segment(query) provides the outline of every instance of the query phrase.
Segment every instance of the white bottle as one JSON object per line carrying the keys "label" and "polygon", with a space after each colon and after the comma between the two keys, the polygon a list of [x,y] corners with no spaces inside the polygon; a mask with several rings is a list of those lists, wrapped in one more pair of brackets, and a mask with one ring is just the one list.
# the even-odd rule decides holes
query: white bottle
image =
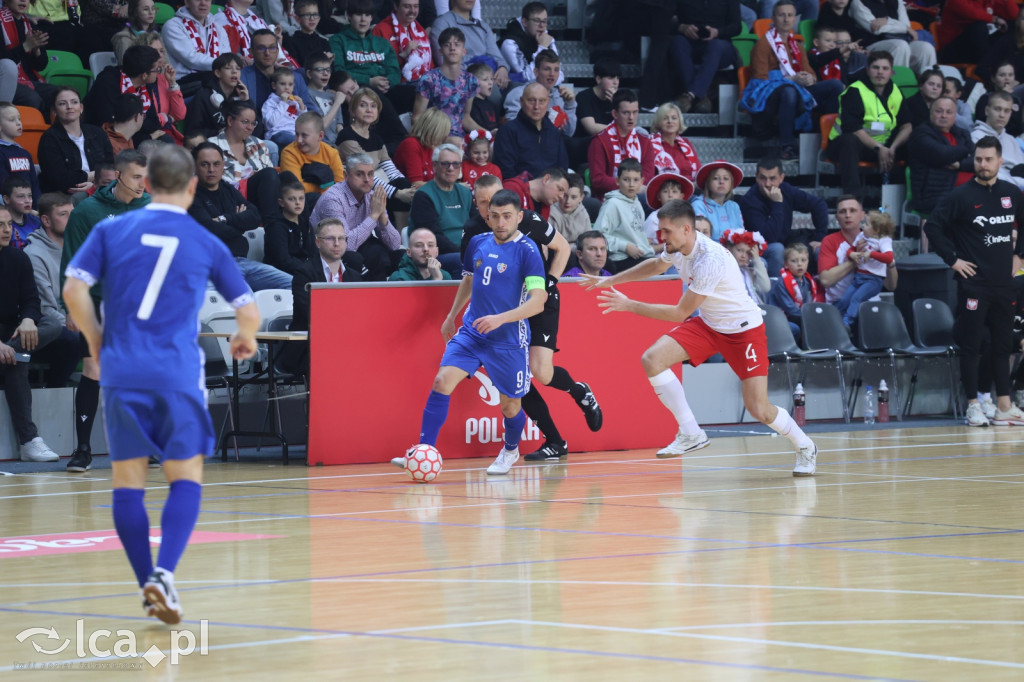
{"label": "white bottle", "polygon": [[864,402],[864,422],[868,424],[873,424],[876,420],[876,416],[877,412],[876,407],[876,399],[874,389],[872,385],[867,385],[865,389]]}

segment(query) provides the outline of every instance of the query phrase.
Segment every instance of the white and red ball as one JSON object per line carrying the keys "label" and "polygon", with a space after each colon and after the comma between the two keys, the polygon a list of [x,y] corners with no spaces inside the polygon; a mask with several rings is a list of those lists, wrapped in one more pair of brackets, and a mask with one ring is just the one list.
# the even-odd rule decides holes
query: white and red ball
{"label": "white and red ball", "polygon": [[427,444],[418,444],[409,450],[406,455],[406,469],[410,477],[417,483],[425,483],[433,480],[441,473],[443,461],[439,452],[434,446]]}

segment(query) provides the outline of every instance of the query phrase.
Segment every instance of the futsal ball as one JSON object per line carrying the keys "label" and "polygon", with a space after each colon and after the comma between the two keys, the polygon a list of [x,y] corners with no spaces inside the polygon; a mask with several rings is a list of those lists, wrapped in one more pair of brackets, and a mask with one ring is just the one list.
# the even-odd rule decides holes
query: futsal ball
{"label": "futsal ball", "polygon": [[434,480],[441,472],[443,463],[441,455],[434,446],[427,444],[418,444],[409,450],[406,455],[406,468],[409,475],[416,483],[425,483]]}

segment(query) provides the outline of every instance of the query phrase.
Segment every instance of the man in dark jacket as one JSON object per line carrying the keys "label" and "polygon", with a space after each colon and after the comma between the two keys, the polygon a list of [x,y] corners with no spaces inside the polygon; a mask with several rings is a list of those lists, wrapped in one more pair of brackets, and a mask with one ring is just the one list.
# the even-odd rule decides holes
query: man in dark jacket
{"label": "man in dark jacket", "polygon": [[965,183],[974,171],[973,158],[973,145],[968,131],[955,126],[956,108],[955,101],[947,97],[940,97],[931,105],[929,122],[914,128],[907,146],[912,199],[911,209],[929,214],[944,196],[957,185],[962,173]]}
{"label": "man in dark jacket", "polygon": [[[785,247],[795,242],[801,242],[809,247],[812,266],[815,262],[814,255],[827,231],[829,223],[828,207],[823,199],[796,188],[786,182],[780,161],[776,158],[766,158],[758,161],[755,181],[757,186],[737,199],[742,214],[745,230],[761,233],[768,245],[763,257],[769,276],[777,276],[783,265],[783,252]],[[806,230],[792,231],[793,212],[811,213],[814,228],[813,237]]]}
{"label": "man in dark jacket", "polygon": [[0,206],[0,289],[5,293],[0,298],[0,339],[6,340],[0,343],[0,372],[5,378],[5,395],[22,460],[51,462],[60,459],[44,442],[31,418],[32,410],[32,396],[28,378],[28,364],[23,355],[35,350],[38,340],[37,322],[41,319],[41,306],[29,257],[22,251],[9,247],[12,230],[12,217],[6,207]]}
{"label": "man in dark jacket", "polygon": [[682,80],[684,92],[677,102],[684,114],[692,109],[698,113],[711,113],[712,104],[707,94],[716,72],[736,62],[736,52],[729,40],[741,32],[739,0],[681,0],[677,5],[678,27],[671,43],[670,54],[673,65]]}
{"label": "man in dark jacket", "polygon": [[533,83],[524,88],[519,114],[499,129],[495,143],[493,161],[502,172],[503,177],[510,178],[527,171],[532,176],[541,176],[546,169],[553,167],[567,169],[569,162],[565,142],[561,133],[548,118],[549,95],[547,90],[540,84]]}
{"label": "man in dark jacket", "polygon": [[224,159],[222,150],[211,142],[199,144],[193,151],[199,180],[194,200],[188,212],[193,218],[222,240],[231,252],[251,289],[255,291],[270,289],[287,289],[291,287],[292,277],[272,266],[247,258],[249,243],[244,232],[256,229],[261,223],[260,213],[254,204],[246,200],[238,190],[222,179]]}

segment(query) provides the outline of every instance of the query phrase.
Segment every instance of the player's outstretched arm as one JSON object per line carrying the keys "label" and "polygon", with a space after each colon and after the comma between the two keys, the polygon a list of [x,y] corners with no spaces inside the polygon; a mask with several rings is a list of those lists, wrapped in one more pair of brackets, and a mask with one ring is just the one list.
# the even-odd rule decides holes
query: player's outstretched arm
{"label": "player's outstretched arm", "polygon": [[255,336],[260,324],[260,315],[256,302],[250,302],[236,309],[236,321],[238,328],[230,339],[230,350],[232,357],[238,360],[244,360],[250,358],[256,353],[257,347]]}
{"label": "player's outstretched arm", "polygon": [[646,303],[630,299],[613,287],[607,291],[603,291],[598,294],[598,306],[603,309],[603,315],[612,312],[630,312],[653,319],[674,322],[683,322],[692,315],[706,298],[688,289],[676,305]]}
{"label": "player's outstretched arm", "polygon": [[455,333],[455,322],[460,312],[470,300],[472,289],[473,275],[464,273],[456,294],[451,310],[443,322],[441,332],[446,343]]}
{"label": "player's outstretched arm", "polygon": [[86,339],[90,350],[91,356],[98,359],[102,338],[102,332],[95,313],[95,309],[89,292],[90,286],[85,281],[72,276],[67,276],[63,292],[63,296],[67,310],[77,326]]}
{"label": "player's outstretched arm", "polygon": [[598,288],[610,287],[624,283],[643,280],[663,274],[670,268],[672,264],[659,258],[649,258],[636,265],[609,277],[603,277],[584,274],[580,284],[587,290]]}
{"label": "player's outstretched arm", "polygon": [[485,334],[507,323],[519,321],[533,316],[542,312],[547,298],[546,288],[533,288],[528,291],[527,300],[515,308],[499,314],[484,316],[476,319],[473,324],[474,328],[479,332]]}

